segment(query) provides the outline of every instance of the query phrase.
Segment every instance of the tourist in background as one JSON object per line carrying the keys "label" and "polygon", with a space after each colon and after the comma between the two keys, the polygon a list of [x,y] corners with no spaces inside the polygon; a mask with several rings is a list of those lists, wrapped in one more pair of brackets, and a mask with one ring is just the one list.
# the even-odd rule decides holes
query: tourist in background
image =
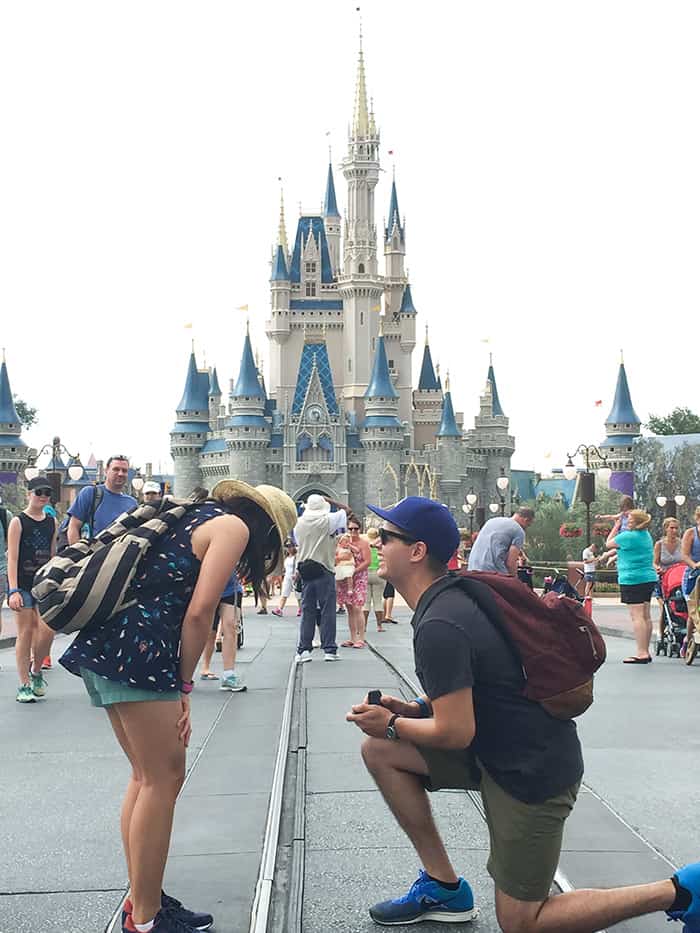
{"label": "tourist in background", "polygon": [[376,527],[372,526],[367,531],[366,539],[370,549],[370,563],[368,567],[368,575],[367,596],[363,610],[366,630],[370,611],[374,608],[378,632],[383,632],[384,608],[384,601],[383,594],[385,586],[385,581],[377,575],[380,561],[379,544],[379,533]]}
{"label": "tourist in background", "polygon": [[632,509],[627,514],[627,531],[621,530],[623,515],[618,516],[605,545],[617,551],[618,578],[622,603],[628,606],[632,620],[636,644],[636,653],[624,659],[626,664],[649,664],[652,660],[649,649],[651,634],[650,600],[657,581],[657,575],[654,565],[654,544],[648,529],[652,517],[640,509]]}
{"label": "tourist in background", "polygon": [[67,528],[67,539],[69,544],[75,544],[81,537],[85,524],[93,526],[86,529],[88,537],[94,537],[111,524],[123,513],[132,510],[137,504],[136,498],[123,493],[128,483],[129,461],[125,455],[110,456],[107,462],[104,484],[93,485],[84,487],[68,510],[69,520]]}
{"label": "tourist in background", "polygon": [[692,663],[697,649],[694,636],[696,630],[700,631],[700,588],[696,581],[696,572],[700,566],[700,505],[694,512],[695,525],[684,532],[681,543],[681,551],[682,559],[688,568],[684,576],[683,589],[687,601],[688,615],[688,622],[685,646],[685,658],[687,663]]}
{"label": "tourist in background", "polygon": [[297,550],[295,546],[291,544],[286,547],[284,563],[284,573],[282,581],[280,602],[278,608],[272,610],[272,614],[281,617],[283,614],[285,605],[292,593],[294,586],[294,580],[296,569],[296,554]]}
{"label": "tourist in background", "polygon": [[660,611],[659,624],[659,637],[663,638],[665,627],[665,619],[663,607],[663,597],[661,585],[661,579],[666,571],[675,564],[683,562],[680,534],[680,527],[677,518],[670,516],[665,518],[662,524],[662,537],[654,544],[654,566],[659,577],[653,594],[657,599]]}

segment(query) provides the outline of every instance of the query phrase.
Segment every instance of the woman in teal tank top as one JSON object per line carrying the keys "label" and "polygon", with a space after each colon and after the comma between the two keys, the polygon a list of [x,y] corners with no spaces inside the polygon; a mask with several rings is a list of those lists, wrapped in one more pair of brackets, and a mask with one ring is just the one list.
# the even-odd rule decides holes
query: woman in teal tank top
{"label": "woman in teal tank top", "polygon": [[627,530],[621,531],[621,518],[617,520],[605,544],[618,550],[618,581],[620,586],[621,602],[629,607],[636,643],[636,653],[625,659],[623,663],[634,664],[649,664],[652,660],[649,648],[652,629],[650,609],[650,602],[657,580],[657,574],[654,564],[654,544],[648,528],[652,517],[640,509],[633,509],[628,514]]}

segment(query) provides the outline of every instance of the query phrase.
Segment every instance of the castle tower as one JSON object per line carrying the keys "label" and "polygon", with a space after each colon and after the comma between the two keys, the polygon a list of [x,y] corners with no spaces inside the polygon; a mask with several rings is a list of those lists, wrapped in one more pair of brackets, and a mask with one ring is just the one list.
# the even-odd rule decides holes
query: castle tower
{"label": "castle tower", "polygon": [[498,495],[497,479],[501,476],[501,471],[510,478],[510,461],[515,448],[514,438],[508,433],[509,420],[503,411],[499,398],[493,366],[491,358],[484,392],[480,398],[480,410],[474,421],[474,428],[467,432],[466,441],[468,450],[482,458],[485,467],[481,484],[483,494],[487,502]]}
{"label": "castle tower", "polygon": [[209,397],[210,377],[208,371],[200,371],[197,367],[194,351],[191,352],[184,392],[176,411],[177,420],[171,431],[171,452],[175,468],[175,496],[182,497],[188,496],[194,487],[202,485],[203,479],[200,464],[200,452],[206,442],[209,429]]}
{"label": "castle tower", "polygon": [[219,385],[216,366],[210,372],[210,376],[208,396],[209,410],[209,423],[212,431],[218,430],[218,421],[221,410],[221,400],[222,394]]}
{"label": "castle tower", "polygon": [[266,474],[266,458],[270,440],[270,426],[264,415],[266,400],[265,392],[261,384],[253,355],[249,332],[245,336],[241,362],[238,377],[230,395],[229,416],[225,423],[225,435],[230,457],[230,476],[254,484],[263,482]]}
{"label": "castle tower", "polygon": [[290,336],[290,316],[291,282],[289,270],[290,260],[288,250],[284,210],[284,202],[282,192],[280,198],[280,210],[278,242],[273,252],[270,283],[271,287],[271,315],[266,327],[266,332],[271,348],[271,377],[273,389],[283,385],[284,379],[282,369],[283,356],[285,352],[285,346]]}
{"label": "castle tower", "polygon": [[323,215],[328,243],[333,276],[337,277],[340,271],[341,261],[341,219],[337,205],[332,166],[329,160],[325,197],[324,202]]}
{"label": "castle tower", "polygon": [[438,451],[437,460],[441,498],[457,519],[462,518],[460,513],[462,502],[461,490],[463,483],[462,433],[457,424],[454,412],[449,385],[449,371],[446,376],[442,410],[442,417],[436,436],[436,444]]}
{"label": "castle tower", "polygon": [[[641,422],[633,407],[623,358],[621,358],[613,403],[605,423],[606,437],[599,449],[607,458],[607,464],[612,470],[609,487],[625,495],[633,495],[633,479],[634,475],[633,456],[634,442],[641,432]],[[595,470],[603,465],[602,461],[592,460],[591,465]]]}
{"label": "castle tower", "polygon": [[419,451],[429,445],[433,445],[442,417],[442,391],[436,375],[432,360],[428,337],[428,328],[426,324],[425,344],[418,387],[413,393],[413,411],[412,416],[414,431],[414,448]]}
{"label": "castle tower", "polygon": [[407,281],[404,269],[406,251],[405,236],[405,230],[400,218],[395,178],[392,185],[388,218],[384,233],[385,275],[385,313],[388,320],[398,315]]}
{"label": "castle tower", "polygon": [[348,141],[348,151],[343,163],[343,173],[347,183],[347,212],[345,220],[343,270],[338,283],[344,307],[342,378],[345,407],[361,419],[365,392],[370,376],[370,367],[378,331],[378,313],[383,285],[377,266],[377,239],[375,219],[374,190],[379,178],[379,136],[372,111],[368,107],[362,42],[360,38],[354,115]]}
{"label": "castle tower", "polygon": [[21,438],[21,424],[14,403],[3,349],[3,358],[0,367],[0,483],[16,483],[28,461],[28,450],[26,444]]}
{"label": "castle tower", "polygon": [[379,334],[371,379],[364,395],[364,406],[365,414],[360,433],[360,438],[366,455],[365,474],[365,501],[383,506],[392,505],[401,498],[400,484],[401,455],[403,444],[403,427],[398,417],[399,395],[391,380],[383,335]]}

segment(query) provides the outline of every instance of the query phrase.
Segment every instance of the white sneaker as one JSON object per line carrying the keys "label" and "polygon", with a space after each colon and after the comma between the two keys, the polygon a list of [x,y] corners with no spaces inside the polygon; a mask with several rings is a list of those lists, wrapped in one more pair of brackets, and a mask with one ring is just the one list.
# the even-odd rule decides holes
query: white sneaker
{"label": "white sneaker", "polygon": [[341,659],[337,653],[324,653],[324,661],[335,662],[333,661],[338,661]]}
{"label": "white sneaker", "polygon": [[321,643],[320,640],[317,639],[312,642],[312,647],[315,648],[319,648],[321,647]]}
{"label": "white sneaker", "polygon": [[311,651],[303,651],[296,655],[295,659],[297,663],[303,663],[308,662],[312,660],[312,656]]}

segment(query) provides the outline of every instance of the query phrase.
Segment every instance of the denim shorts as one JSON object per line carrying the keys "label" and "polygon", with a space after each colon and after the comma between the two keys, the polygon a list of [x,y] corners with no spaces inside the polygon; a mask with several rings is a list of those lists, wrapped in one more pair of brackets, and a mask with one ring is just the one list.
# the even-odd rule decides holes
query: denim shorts
{"label": "denim shorts", "polygon": [[80,672],[93,706],[100,707],[106,707],[118,703],[146,701],[176,701],[180,699],[180,694],[178,690],[170,691],[166,693],[137,688],[105,678],[88,669],[81,667]]}

